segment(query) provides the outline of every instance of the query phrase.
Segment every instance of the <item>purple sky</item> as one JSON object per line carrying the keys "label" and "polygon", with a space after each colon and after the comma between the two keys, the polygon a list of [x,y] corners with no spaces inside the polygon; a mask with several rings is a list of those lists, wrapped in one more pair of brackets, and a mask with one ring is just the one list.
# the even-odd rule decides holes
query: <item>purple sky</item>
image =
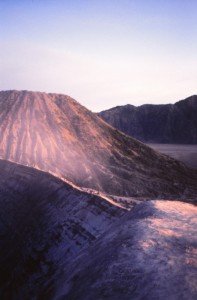
{"label": "purple sky", "polygon": [[136,105],[147,103],[165,103],[174,102],[196,93],[197,63],[197,0],[191,0],[143,0],[115,0],[81,1],[41,0],[23,1],[1,0],[0,5],[0,90],[13,89],[23,89],[68,94],[93,111],[97,111],[129,103]]}

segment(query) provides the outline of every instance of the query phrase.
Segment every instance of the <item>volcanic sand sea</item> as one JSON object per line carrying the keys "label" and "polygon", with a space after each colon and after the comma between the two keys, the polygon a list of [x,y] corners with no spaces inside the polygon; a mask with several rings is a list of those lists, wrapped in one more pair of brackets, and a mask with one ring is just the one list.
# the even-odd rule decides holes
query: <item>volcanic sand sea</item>
{"label": "volcanic sand sea", "polygon": [[197,169],[197,145],[176,144],[155,144],[149,143],[148,146],[149,146],[155,150],[174,158],[182,162],[183,162],[188,166]]}

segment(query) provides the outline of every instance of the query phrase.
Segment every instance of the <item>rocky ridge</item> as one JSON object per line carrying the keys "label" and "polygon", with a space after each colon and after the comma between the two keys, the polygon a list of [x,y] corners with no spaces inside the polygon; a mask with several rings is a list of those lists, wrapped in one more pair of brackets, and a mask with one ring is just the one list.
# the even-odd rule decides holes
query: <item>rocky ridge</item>
{"label": "rocky ridge", "polygon": [[179,300],[196,299],[197,293],[197,283],[196,279],[197,267],[197,241],[196,237],[197,223],[197,207],[191,204],[174,201],[147,201],[135,206],[131,211],[115,206],[99,196],[80,191],[67,183],[47,173],[0,159],[0,286],[0,298],[8,300],[56,300],[69,299],[76,300],[107,299],[140,300],[145,298],[150,300],[161,299]]}
{"label": "rocky ridge", "polygon": [[51,175],[31,168],[0,160],[0,275],[0,298],[12,300],[31,299],[49,299],[50,287],[57,281],[57,274],[61,274],[63,265],[70,263],[79,254],[82,249],[86,248],[111,226],[116,220],[126,212],[126,210],[116,207],[97,195],[93,195],[78,190],[70,185]]}
{"label": "rocky ridge", "polygon": [[143,142],[148,143],[188,144],[197,144],[197,95],[191,96],[174,104],[158,105],[154,105],[148,104],[137,107],[132,105],[118,106],[102,112],[98,113],[99,116],[114,127],[131,136]]}
{"label": "rocky ridge", "polygon": [[61,285],[54,287],[52,299],[56,300],[65,299],[80,300],[105,299],[139,300],[146,299],[153,300],[158,299],[163,300],[167,299],[172,300],[195,300],[197,296],[197,239],[196,235],[197,225],[197,207],[189,204],[179,202],[161,201],[158,200],[145,202],[136,206],[132,211],[121,217],[106,233],[87,249],[81,252],[79,256],[73,261],[71,265],[66,266],[65,272],[61,279]]}

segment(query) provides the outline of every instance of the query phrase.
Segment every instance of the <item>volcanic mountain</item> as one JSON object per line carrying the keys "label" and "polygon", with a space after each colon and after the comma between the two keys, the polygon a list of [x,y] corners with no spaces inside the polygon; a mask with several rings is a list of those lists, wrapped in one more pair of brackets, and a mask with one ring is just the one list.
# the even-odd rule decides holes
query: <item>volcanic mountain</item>
{"label": "volcanic mountain", "polygon": [[148,143],[166,143],[193,144],[197,144],[197,96],[195,95],[173,104],[161,105],[151,105],[149,104],[136,107],[132,105],[118,106],[105,111],[100,112],[98,115],[114,127],[131,136],[141,141]]}
{"label": "volcanic mountain", "polygon": [[0,96],[0,158],[13,161],[22,164],[38,168],[45,171],[53,173],[68,180],[81,187],[92,188],[109,194],[140,197],[184,198],[196,198],[197,192],[197,173],[175,160],[158,153],[136,140],[129,137],[113,128],[73,99],[65,95],[23,91],[1,91]]}

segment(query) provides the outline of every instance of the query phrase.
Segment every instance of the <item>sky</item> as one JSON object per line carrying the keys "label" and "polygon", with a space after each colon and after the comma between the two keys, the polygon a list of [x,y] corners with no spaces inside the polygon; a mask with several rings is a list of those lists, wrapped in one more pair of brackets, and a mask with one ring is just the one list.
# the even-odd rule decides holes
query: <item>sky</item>
{"label": "sky", "polygon": [[172,103],[197,93],[197,0],[191,0],[67,0],[0,0],[0,90],[7,90],[14,89],[61,93],[71,96],[88,108],[96,112],[119,105],[129,104],[140,105],[146,103],[158,104],[163,103]]}

